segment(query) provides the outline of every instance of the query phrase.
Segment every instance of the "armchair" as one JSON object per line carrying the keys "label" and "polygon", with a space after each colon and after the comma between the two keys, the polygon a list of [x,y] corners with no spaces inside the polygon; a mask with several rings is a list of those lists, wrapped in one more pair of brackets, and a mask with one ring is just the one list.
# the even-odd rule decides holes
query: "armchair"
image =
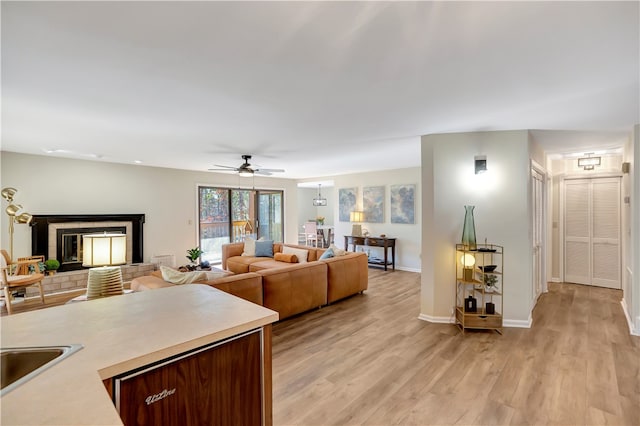
{"label": "armchair", "polygon": [[[44,294],[42,286],[42,282],[44,275],[40,269],[40,263],[44,261],[44,256],[32,256],[20,259],[14,263],[6,250],[0,250],[1,254],[0,259],[0,286],[2,287],[8,314],[12,314],[11,299],[11,290],[36,285],[39,287],[41,302],[45,304]],[[34,274],[30,272],[30,267],[33,267]]]}

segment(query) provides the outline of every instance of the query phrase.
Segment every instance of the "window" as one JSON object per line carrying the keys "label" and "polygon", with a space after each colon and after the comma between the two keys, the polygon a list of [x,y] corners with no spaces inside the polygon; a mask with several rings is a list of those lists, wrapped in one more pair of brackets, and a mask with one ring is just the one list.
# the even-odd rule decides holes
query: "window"
{"label": "window", "polygon": [[200,248],[205,252],[200,259],[215,263],[221,262],[222,245],[231,242],[242,242],[246,236],[261,237],[279,242],[283,242],[283,191],[269,190],[255,190],[206,187],[200,186],[199,191],[199,234]]}

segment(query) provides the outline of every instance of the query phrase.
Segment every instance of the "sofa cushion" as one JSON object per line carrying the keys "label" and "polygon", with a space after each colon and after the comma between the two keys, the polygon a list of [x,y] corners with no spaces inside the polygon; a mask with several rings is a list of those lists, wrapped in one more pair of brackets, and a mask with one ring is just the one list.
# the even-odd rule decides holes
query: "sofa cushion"
{"label": "sofa cushion", "polygon": [[295,254],[275,253],[274,258],[274,260],[282,262],[291,263],[298,263],[298,260],[296,255]]}
{"label": "sofa cushion", "polygon": [[249,265],[249,272],[255,272],[260,271],[268,269],[275,269],[292,266],[293,265],[299,265],[296,263],[292,264],[292,263],[283,262],[275,260],[276,259],[261,258],[261,261],[253,263]]}
{"label": "sofa cushion", "polygon": [[298,263],[306,263],[308,257],[309,251],[307,250],[291,247],[285,245],[285,246],[282,247],[282,253],[287,254],[295,254],[298,259]]}
{"label": "sofa cushion", "polygon": [[273,244],[273,240],[265,240],[263,241],[255,241],[255,257],[274,257]]}
{"label": "sofa cushion", "polygon": [[319,260],[322,260],[334,257],[334,253],[333,249],[330,248],[326,250],[325,251],[320,257]]}
{"label": "sofa cushion", "polygon": [[262,236],[260,239],[256,240],[250,237],[245,237],[244,246],[242,256],[247,256],[251,257],[255,256],[256,245],[256,241],[264,241],[264,239]]}

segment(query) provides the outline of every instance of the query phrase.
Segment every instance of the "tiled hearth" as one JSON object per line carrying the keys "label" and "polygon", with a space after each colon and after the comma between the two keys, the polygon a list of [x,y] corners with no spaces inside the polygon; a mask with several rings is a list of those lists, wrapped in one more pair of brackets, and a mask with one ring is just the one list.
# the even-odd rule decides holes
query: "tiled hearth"
{"label": "tiled hearth", "polygon": [[[60,272],[50,276],[46,276],[43,282],[43,287],[45,294],[50,294],[82,289],[86,289],[87,285],[88,269],[65,272]],[[154,270],[156,265],[149,263],[142,263],[133,265],[122,265],[122,273],[123,281],[130,281],[134,278],[141,276],[148,275]],[[39,297],[39,291],[37,286],[26,287],[26,297]]]}

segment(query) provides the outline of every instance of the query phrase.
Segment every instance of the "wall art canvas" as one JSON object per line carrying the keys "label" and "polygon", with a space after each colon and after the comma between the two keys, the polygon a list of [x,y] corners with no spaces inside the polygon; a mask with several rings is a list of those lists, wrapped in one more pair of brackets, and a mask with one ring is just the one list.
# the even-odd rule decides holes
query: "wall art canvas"
{"label": "wall art canvas", "polygon": [[415,191],[416,185],[412,184],[401,184],[399,185],[391,185],[390,189],[391,211],[391,223],[408,224],[415,224]]}
{"label": "wall art canvas", "polygon": [[375,187],[363,187],[363,209],[365,222],[370,223],[384,223],[384,212],[385,190],[385,186],[377,186]]}
{"label": "wall art canvas", "polygon": [[357,188],[339,188],[339,221],[344,222],[350,222],[350,212],[356,210]]}

